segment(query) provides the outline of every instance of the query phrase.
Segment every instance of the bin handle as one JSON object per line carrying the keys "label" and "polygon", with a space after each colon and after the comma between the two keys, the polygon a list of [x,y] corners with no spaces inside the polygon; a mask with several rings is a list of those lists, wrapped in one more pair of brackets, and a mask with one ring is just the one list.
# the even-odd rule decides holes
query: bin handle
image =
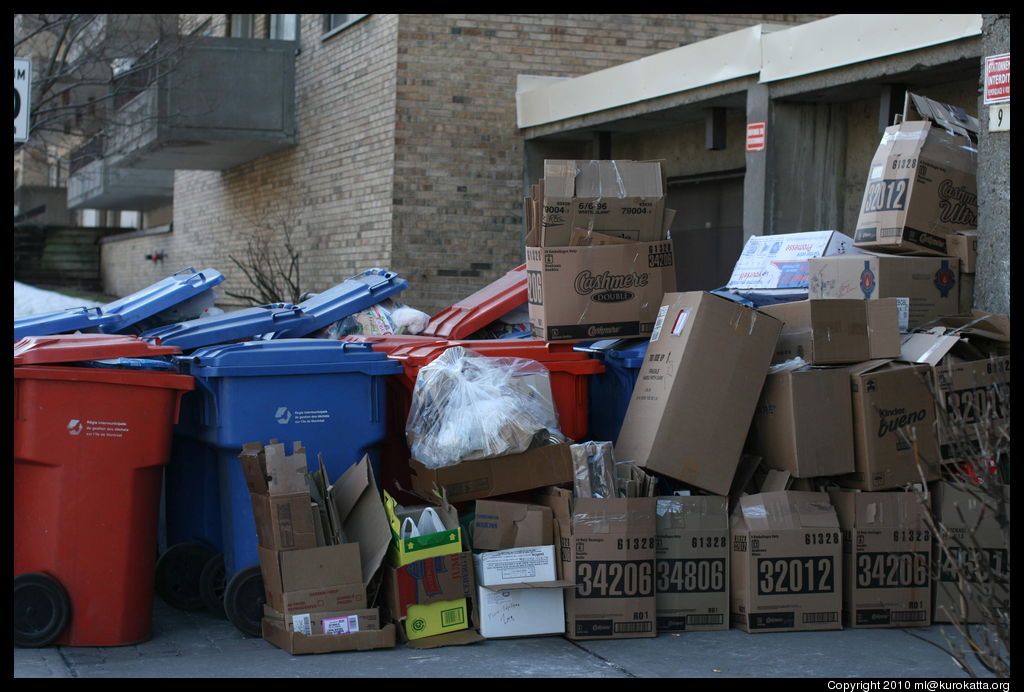
{"label": "bin handle", "polygon": [[193,266],[189,266],[189,267],[179,270],[173,273],[172,276],[176,276],[185,272],[197,273]]}

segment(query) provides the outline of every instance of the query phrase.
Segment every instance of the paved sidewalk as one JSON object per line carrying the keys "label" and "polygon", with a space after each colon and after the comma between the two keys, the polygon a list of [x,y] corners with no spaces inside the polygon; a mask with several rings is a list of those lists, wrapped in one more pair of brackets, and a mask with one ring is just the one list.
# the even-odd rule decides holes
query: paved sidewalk
{"label": "paved sidewalk", "polygon": [[[424,678],[640,678],[663,677],[701,678],[718,677],[751,678],[964,678],[950,656],[935,647],[899,629],[750,634],[735,629],[713,632],[664,633],[652,639],[572,642],[560,636],[486,641],[467,646],[419,650],[400,645],[388,650],[293,656],[260,639],[248,638],[228,622],[205,613],[184,613],[156,599],[152,639],[139,645],[104,648],[55,647],[14,650],[14,676],[18,678],[148,678],[275,678],[279,677]],[[943,631],[955,635],[950,626],[933,626],[913,631],[943,645]]]}

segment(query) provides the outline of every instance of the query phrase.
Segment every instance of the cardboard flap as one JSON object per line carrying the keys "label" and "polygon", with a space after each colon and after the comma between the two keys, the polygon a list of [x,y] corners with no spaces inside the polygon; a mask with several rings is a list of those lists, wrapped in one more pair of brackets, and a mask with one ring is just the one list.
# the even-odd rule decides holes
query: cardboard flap
{"label": "cardboard flap", "polygon": [[654,526],[656,519],[656,502],[654,497],[647,498],[577,498],[573,507],[572,522],[572,533],[597,534],[606,534],[619,531],[628,526],[637,526],[648,522]]}
{"label": "cardboard flap", "polygon": [[853,376],[862,375],[877,370],[892,362],[894,359],[888,358],[883,359],[877,359],[866,361],[843,368],[841,368],[848,372]]}
{"label": "cardboard flap", "polygon": [[926,363],[935,367],[959,341],[959,337],[930,331],[926,332],[908,334],[902,341],[900,351],[900,360],[917,363]]}
{"label": "cardboard flap", "polygon": [[659,528],[697,530],[727,530],[729,525],[727,510],[728,499],[722,496],[701,496],[661,496],[656,498],[656,514]]}
{"label": "cardboard flap", "polygon": [[967,137],[977,138],[980,131],[980,124],[977,118],[969,115],[962,108],[948,104],[944,104],[920,95],[907,92],[904,107],[904,120],[909,121],[922,119],[931,121],[945,129]]}
{"label": "cardboard flap", "polygon": [[838,527],[838,517],[826,493],[799,491],[776,491],[760,493],[740,498],[740,508],[745,522],[748,527],[755,530],[771,530],[828,527],[833,528]]}
{"label": "cardboard flap", "polygon": [[381,565],[387,553],[391,539],[390,524],[374,478],[373,471],[368,457],[364,455],[360,462],[349,468],[330,488],[328,492],[342,531],[347,540],[358,543],[363,573],[363,582],[368,583]]}
{"label": "cardboard flap", "polygon": [[306,478],[307,464],[305,450],[299,441],[294,441],[293,446],[293,455],[285,455],[284,443],[272,443],[263,447],[268,490],[270,494],[282,494],[308,492],[308,487]]}

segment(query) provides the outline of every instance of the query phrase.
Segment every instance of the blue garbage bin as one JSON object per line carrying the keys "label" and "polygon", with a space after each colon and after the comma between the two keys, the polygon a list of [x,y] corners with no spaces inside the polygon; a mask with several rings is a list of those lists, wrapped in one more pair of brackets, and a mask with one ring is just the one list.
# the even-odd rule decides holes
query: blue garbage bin
{"label": "blue garbage bin", "polygon": [[[249,492],[238,457],[245,443],[279,440],[290,455],[299,441],[305,449],[310,470],[316,470],[320,453],[331,482],[366,454],[379,475],[379,459],[375,449],[386,436],[386,377],[403,372],[401,366],[368,344],[318,339],[295,338],[244,342],[202,348],[179,358],[181,372],[193,375],[197,388],[176,434],[181,450],[166,467],[165,513],[169,542],[186,538],[180,532],[191,532],[190,539],[223,553],[223,606],[225,615],[245,633],[259,637],[263,594],[258,562],[257,539]],[[214,515],[219,513],[219,535],[209,526]],[[208,494],[216,486],[216,502]]]}
{"label": "blue garbage bin", "polygon": [[596,441],[616,441],[626,414],[636,380],[645,358],[649,340],[625,339],[599,341],[577,346],[575,350],[586,351],[605,365],[604,371],[590,376],[589,438]]}

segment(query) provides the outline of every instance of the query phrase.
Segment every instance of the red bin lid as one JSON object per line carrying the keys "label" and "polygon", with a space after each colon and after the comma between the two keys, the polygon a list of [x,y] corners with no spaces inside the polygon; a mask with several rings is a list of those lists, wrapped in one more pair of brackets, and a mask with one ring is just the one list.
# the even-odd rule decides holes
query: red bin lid
{"label": "red bin lid", "polygon": [[522,264],[492,283],[433,316],[422,334],[450,339],[463,339],[526,303],[528,299],[526,265]]}
{"label": "red bin lid", "polygon": [[106,334],[67,334],[47,336],[32,336],[23,338],[14,344],[14,366],[22,365],[72,362],[109,359],[123,357],[147,357],[180,354],[181,348],[171,345],[161,345],[158,339],[145,339],[132,335]]}

